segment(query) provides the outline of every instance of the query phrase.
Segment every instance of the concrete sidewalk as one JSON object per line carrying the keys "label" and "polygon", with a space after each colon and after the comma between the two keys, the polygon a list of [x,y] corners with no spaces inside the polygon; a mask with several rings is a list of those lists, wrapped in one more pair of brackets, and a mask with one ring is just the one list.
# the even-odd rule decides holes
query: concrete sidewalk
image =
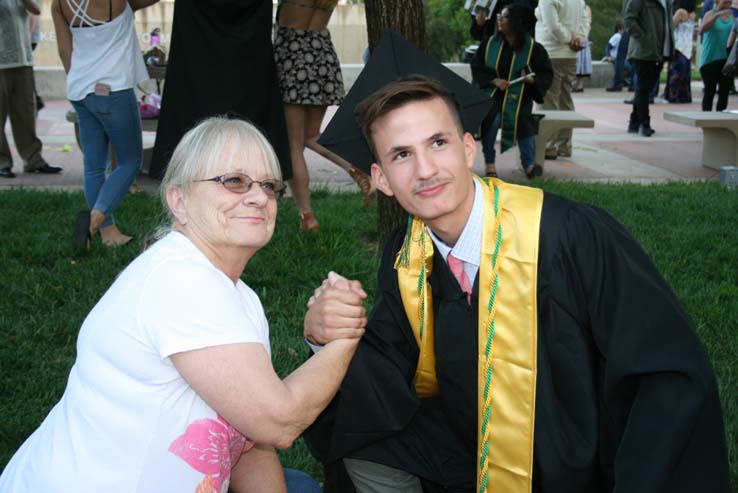
{"label": "concrete sidewalk", "polygon": [[[650,183],[678,180],[695,180],[718,179],[718,172],[701,166],[702,130],[665,121],[662,114],[666,111],[700,109],[701,82],[692,86],[694,102],[690,104],[669,104],[657,99],[656,104],[651,106],[651,123],[656,132],[650,139],[625,132],[631,107],[622,101],[633,96],[630,92],[609,93],[601,89],[589,89],[573,95],[577,111],[594,119],[596,123],[594,129],[575,129],[573,157],[545,162],[544,178],[581,181]],[[64,171],[57,175],[23,174],[21,161],[13,147],[15,179],[0,178],[0,190],[19,187],[28,187],[50,189],[79,190],[82,186],[82,155],[76,143],[72,124],[66,121],[65,114],[72,106],[66,101],[48,101],[39,115],[38,134],[44,144],[44,157],[50,164],[64,167]],[[306,151],[312,185],[339,190],[357,190],[351,179],[339,168],[311,151]],[[514,181],[524,180],[516,148],[497,158],[498,171],[502,179]],[[137,186],[144,191],[156,193],[159,182],[141,174],[137,180]],[[474,170],[483,173],[483,159],[480,144]],[[146,132],[144,136],[144,147],[153,146],[155,134]],[[738,97],[730,96],[729,108],[738,108]],[[8,124],[5,130],[12,143],[12,133]],[[326,117],[326,123],[336,109],[330,108]]]}

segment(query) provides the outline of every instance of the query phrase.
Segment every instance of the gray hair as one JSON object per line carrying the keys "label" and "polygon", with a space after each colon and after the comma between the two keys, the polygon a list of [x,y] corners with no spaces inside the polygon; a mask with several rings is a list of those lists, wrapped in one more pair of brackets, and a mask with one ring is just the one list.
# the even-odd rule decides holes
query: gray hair
{"label": "gray hair", "polygon": [[166,201],[166,191],[173,187],[180,187],[185,193],[194,181],[209,178],[223,161],[225,149],[229,148],[228,143],[234,144],[229,147],[244,152],[251,147],[257,148],[265,159],[268,172],[275,178],[281,180],[281,172],[276,154],[268,141],[258,128],[248,121],[218,116],[205,119],[185,134],[175,149],[162,181],[160,189],[160,197],[164,207],[168,214],[170,225],[174,223],[174,217]]}

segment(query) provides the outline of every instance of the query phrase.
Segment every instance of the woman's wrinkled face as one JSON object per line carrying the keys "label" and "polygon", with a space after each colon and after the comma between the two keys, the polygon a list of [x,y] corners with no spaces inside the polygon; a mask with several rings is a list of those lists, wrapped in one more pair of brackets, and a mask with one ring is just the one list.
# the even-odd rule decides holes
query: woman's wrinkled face
{"label": "woman's wrinkled face", "polygon": [[[277,200],[268,196],[258,183],[253,183],[247,192],[241,193],[228,190],[218,181],[200,181],[192,184],[187,191],[185,200],[186,218],[185,228],[215,250],[223,248],[243,248],[254,252],[267,244],[271,238],[274,230],[277,211]],[[233,172],[242,173],[257,181],[275,178],[269,170],[265,155],[255,144],[239,145],[231,139],[221,153],[222,161],[206,179],[212,178]]]}

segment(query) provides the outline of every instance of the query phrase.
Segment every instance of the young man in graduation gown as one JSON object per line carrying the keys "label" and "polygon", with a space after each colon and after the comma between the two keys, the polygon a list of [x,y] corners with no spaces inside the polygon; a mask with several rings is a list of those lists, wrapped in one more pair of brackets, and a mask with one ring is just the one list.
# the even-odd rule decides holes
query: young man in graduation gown
{"label": "young man in graduation gown", "polygon": [[[376,159],[370,171],[378,189],[396,198],[411,216],[408,224],[398,228],[386,245],[378,274],[374,305],[364,335],[337,396],[305,436],[311,449],[328,467],[326,491],[350,491],[352,485],[332,473],[335,467],[344,465],[357,491],[406,492],[663,492],[730,491],[723,419],[714,374],[706,353],[681,306],[638,243],[618,222],[601,210],[534,189],[478,177],[470,171],[477,151],[472,135],[463,132],[453,98],[439,84],[423,77],[392,82],[360,103],[356,113]],[[310,301],[314,314],[347,283],[325,281]],[[344,336],[356,307],[346,306],[343,312],[323,313]],[[332,339],[332,334],[306,322],[305,337],[318,345]]]}

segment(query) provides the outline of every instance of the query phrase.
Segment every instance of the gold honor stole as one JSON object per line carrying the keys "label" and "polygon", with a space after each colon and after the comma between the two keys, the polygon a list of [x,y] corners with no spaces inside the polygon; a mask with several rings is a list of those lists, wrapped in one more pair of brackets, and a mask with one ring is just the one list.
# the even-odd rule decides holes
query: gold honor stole
{"label": "gold honor stole", "polygon": [[[521,81],[508,87],[502,103],[501,128],[501,154],[512,147],[517,138],[517,124],[525,87],[525,83]],[[513,51],[512,59],[506,80],[513,80],[513,74],[517,74],[530,63],[534,43],[531,36],[527,35],[520,53]],[[503,76],[499,71],[499,65],[503,47],[502,35],[498,35],[490,38],[487,44],[484,58],[486,66],[494,69],[498,75]],[[491,97],[499,90],[495,87],[490,93]]]}
{"label": "gold honor stole", "polygon": [[[537,354],[537,266],[539,231],[543,197],[542,190],[508,184],[497,179],[482,179],[475,175],[484,193],[484,224],[494,226],[483,228],[479,275],[478,380],[478,445],[477,488],[479,493],[495,490],[508,493],[531,492],[532,481]],[[427,280],[433,269],[433,243],[422,220],[413,216],[409,220],[407,234],[395,262],[402,302],[420,351],[419,359],[413,383],[418,397],[429,397],[439,393],[435,367],[434,328],[431,286]]]}

